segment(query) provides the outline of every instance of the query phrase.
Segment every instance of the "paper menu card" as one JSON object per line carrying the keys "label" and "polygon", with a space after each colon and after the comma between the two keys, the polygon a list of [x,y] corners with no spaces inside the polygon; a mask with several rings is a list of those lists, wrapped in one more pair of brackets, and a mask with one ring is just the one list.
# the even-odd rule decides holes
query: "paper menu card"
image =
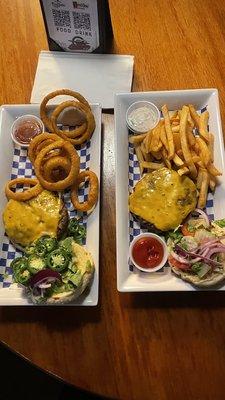
{"label": "paper menu card", "polygon": [[[40,103],[45,95],[53,91],[64,88],[70,89],[80,93],[87,99],[89,103],[100,103],[105,109],[114,107],[114,94],[122,92],[130,92],[132,83],[134,57],[129,55],[97,54],[77,54],[65,52],[60,52],[40,51],[35,79],[30,102],[33,103]],[[64,95],[62,99],[60,96],[53,101],[55,104],[66,100]]]}

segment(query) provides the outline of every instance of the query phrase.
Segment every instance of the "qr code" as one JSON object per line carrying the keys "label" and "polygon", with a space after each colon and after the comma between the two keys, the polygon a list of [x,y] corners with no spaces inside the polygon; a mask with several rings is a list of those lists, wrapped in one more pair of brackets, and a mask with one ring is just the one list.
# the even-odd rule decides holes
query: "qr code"
{"label": "qr code", "polygon": [[69,11],[61,10],[57,10],[53,9],[52,11],[53,13],[54,23],[56,27],[71,27],[70,13]]}
{"label": "qr code", "polygon": [[73,12],[73,20],[75,29],[78,29],[91,30],[90,14],[86,13],[83,13]]}

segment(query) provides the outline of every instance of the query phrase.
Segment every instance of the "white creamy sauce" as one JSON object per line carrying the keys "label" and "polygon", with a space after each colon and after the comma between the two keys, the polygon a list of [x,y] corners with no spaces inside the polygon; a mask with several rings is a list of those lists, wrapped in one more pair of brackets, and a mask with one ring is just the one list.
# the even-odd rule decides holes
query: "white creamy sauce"
{"label": "white creamy sauce", "polygon": [[153,127],[156,123],[158,118],[156,113],[152,110],[145,106],[143,106],[132,111],[128,117],[128,121],[131,127],[135,130],[139,132],[146,132]]}

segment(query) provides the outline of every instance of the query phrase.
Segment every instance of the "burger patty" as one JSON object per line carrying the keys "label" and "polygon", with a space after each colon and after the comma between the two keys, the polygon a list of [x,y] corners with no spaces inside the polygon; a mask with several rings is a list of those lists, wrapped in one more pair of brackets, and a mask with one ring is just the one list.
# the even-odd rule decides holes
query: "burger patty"
{"label": "burger patty", "polygon": [[60,239],[63,235],[67,229],[68,224],[69,220],[68,210],[67,209],[65,205],[65,204],[61,198],[61,201],[60,216],[59,222],[57,228],[57,239]]}
{"label": "burger patty", "polygon": [[44,190],[36,197],[28,201],[21,202],[10,199],[6,206],[3,213],[3,220],[6,232],[10,240],[17,248],[22,249],[29,245],[43,235],[48,235],[60,238],[67,228],[68,222],[68,213],[63,200],[57,193],[51,192]]}
{"label": "burger patty", "polygon": [[175,228],[180,225],[189,213],[195,209],[197,200],[197,191],[194,182],[186,176],[180,176],[176,171],[165,168],[162,168],[151,173],[147,173],[136,185],[133,192],[129,198],[129,208],[132,213],[151,224],[155,226],[158,230],[167,231]]}

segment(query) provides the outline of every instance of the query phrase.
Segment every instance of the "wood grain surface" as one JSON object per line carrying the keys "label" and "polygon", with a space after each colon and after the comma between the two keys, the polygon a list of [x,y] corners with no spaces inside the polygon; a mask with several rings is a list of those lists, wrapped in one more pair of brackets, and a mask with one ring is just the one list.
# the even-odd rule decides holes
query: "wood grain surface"
{"label": "wood grain surface", "polygon": [[[116,289],[115,222],[115,169],[113,135],[113,115],[105,114],[103,118],[102,186],[101,199],[100,300],[96,308],[77,308],[73,307],[45,308],[1,307],[0,312],[0,339],[35,364],[44,369],[79,387],[114,398],[128,400],[183,400],[190,399],[219,400],[224,398],[225,354],[225,294],[216,292],[167,294],[119,294]],[[219,0],[122,0],[111,0],[110,5],[114,34],[113,52],[123,54],[134,54],[135,60],[133,90],[138,91],[191,88],[217,87],[219,91],[222,118],[225,122],[225,1]],[[39,51],[48,48],[38,0],[0,0],[0,103],[20,103],[29,102]]]}

